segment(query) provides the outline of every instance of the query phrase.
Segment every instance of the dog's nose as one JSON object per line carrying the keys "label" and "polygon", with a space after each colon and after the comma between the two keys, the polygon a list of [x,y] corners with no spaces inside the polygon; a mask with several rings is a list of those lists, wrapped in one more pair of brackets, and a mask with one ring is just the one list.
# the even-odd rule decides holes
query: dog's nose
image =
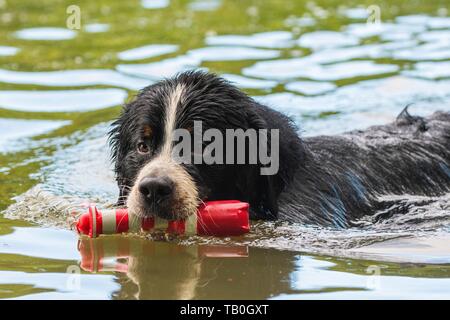
{"label": "dog's nose", "polygon": [[139,190],[144,197],[148,200],[154,201],[158,203],[162,200],[169,197],[173,192],[173,182],[167,177],[147,177],[143,178],[139,184]]}

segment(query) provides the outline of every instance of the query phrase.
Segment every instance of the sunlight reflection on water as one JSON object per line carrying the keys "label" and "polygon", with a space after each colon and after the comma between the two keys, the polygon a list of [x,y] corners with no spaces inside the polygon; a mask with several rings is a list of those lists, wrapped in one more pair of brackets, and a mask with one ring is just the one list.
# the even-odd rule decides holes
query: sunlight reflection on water
{"label": "sunlight reflection on water", "polygon": [[[177,240],[173,243],[159,243],[131,237],[113,237],[88,241],[91,250],[111,249],[109,264],[127,269],[81,275],[81,290],[68,290],[66,269],[87,259],[76,245],[77,235],[67,230],[69,214],[50,210],[55,199],[75,207],[83,201],[95,202],[100,206],[111,206],[117,194],[106,138],[110,118],[100,119],[88,129],[35,141],[28,138],[66,127],[87,111],[93,113],[122,104],[141,88],[182,71],[200,68],[218,72],[259,101],[291,116],[299,125],[301,135],[336,134],[392,121],[407,104],[414,103],[409,110],[414,114],[427,115],[437,110],[450,110],[450,17],[422,14],[402,15],[380,24],[365,24],[369,13],[365,7],[339,8],[336,12],[347,20],[337,28],[322,27],[334,12],[315,3],[308,3],[305,13],[291,12],[275,24],[264,25],[265,12],[257,6],[241,8],[252,31],[241,34],[228,27],[226,31],[206,30],[195,46],[164,38],[153,28],[175,4],[168,0],[141,0],[142,30],[133,25],[129,46],[122,46],[118,24],[93,22],[83,26],[82,32],[56,27],[37,27],[13,30],[0,44],[0,56],[5,59],[19,59],[31,44],[41,48],[38,54],[49,52],[49,60],[59,56],[58,48],[40,47],[41,43],[60,45],[70,58],[72,54],[66,45],[79,40],[83,36],[108,38],[109,42],[95,42],[95,47],[113,60],[108,67],[87,68],[83,63],[95,49],[85,48],[87,57],[72,57],[79,63],[69,69],[55,58],[56,67],[51,70],[34,69],[28,61],[0,69],[0,156],[0,179],[35,179],[38,184],[23,194],[5,212],[8,217],[22,219],[16,221],[0,218],[0,254],[13,268],[0,270],[0,297],[16,297],[6,286],[16,284],[32,289],[22,294],[27,298],[231,298],[448,298],[448,267],[449,201],[447,196],[432,198],[428,206],[419,206],[411,213],[365,229],[337,230],[279,223],[254,223],[252,234],[238,239],[217,239],[194,237]],[[198,27],[194,14],[206,15],[221,11],[229,3],[217,0],[199,0],[186,3],[184,11],[173,10],[174,33]],[[371,289],[367,284],[372,278],[365,272],[371,262],[382,268],[380,288]],[[247,253],[242,257],[226,258],[221,250],[211,246],[224,245]],[[13,152],[31,150],[33,155],[15,164]],[[56,112],[78,112],[73,118],[64,113],[66,120],[50,117]],[[19,175],[31,163],[40,163],[33,172]],[[34,120],[35,112],[46,112],[50,118]],[[332,258],[302,255],[298,251],[338,257]],[[30,228],[19,225],[24,219],[39,225]],[[414,262],[427,264],[427,270],[415,270]],[[411,262],[411,268],[385,261]],[[114,251],[117,247],[126,248],[126,255]],[[204,252],[211,252],[220,256],[215,260]],[[9,191],[17,182],[0,190]],[[46,153],[49,146],[55,149],[50,155]],[[378,260],[373,262],[351,258]],[[430,213],[425,218],[422,209]]]}

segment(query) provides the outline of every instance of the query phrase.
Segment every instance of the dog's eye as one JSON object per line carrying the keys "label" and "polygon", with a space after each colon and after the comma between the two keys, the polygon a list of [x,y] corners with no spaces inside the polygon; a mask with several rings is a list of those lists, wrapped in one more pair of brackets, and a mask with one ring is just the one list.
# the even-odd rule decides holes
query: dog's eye
{"label": "dog's eye", "polygon": [[146,154],[149,153],[150,149],[148,145],[144,142],[140,142],[139,144],[138,142],[137,148],[138,152],[142,154]]}

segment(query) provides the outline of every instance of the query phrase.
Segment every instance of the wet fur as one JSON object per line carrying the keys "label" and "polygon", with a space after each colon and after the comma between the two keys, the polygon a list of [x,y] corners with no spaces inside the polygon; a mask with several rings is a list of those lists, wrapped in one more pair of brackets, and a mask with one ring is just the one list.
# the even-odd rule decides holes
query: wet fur
{"label": "wet fur", "polygon": [[[382,209],[383,202],[377,201],[380,195],[390,194],[441,195],[450,191],[450,113],[438,112],[427,118],[413,117],[405,109],[394,123],[370,128],[364,131],[355,131],[335,136],[321,136],[303,139],[298,134],[298,129],[291,119],[284,115],[258,103],[224,80],[212,74],[201,72],[187,72],[143,89],[134,100],[125,107],[121,115],[111,128],[111,140],[117,178],[120,189],[119,203],[123,203],[142,169],[158,158],[165,134],[163,120],[168,99],[176,87],[183,86],[183,98],[178,107],[176,127],[189,128],[194,120],[203,120],[203,129],[216,128],[222,131],[228,128],[280,129],[280,169],[275,176],[263,176],[259,174],[261,165],[182,165],[183,172],[189,175],[196,190],[196,200],[235,199],[249,202],[251,206],[251,217],[257,219],[277,219],[328,226],[343,227],[349,226],[354,220]],[[143,135],[144,127],[150,125],[153,129],[152,154],[147,157],[138,156],[134,149],[137,140]]]}

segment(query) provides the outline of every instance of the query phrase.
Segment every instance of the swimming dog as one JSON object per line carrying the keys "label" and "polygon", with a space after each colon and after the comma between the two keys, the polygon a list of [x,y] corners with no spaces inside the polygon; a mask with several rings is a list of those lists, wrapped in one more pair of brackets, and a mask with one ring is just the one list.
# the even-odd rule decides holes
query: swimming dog
{"label": "swimming dog", "polygon": [[[234,199],[249,202],[252,219],[279,220],[336,227],[348,227],[352,221],[381,209],[380,195],[398,194],[441,195],[450,191],[450,113],[438,112],[426,118],[409,115],[406,108],[393,123],[333,136],[301,137],[297,125],[287,116],[257,102],[225,80],[213,74],[201,71],[189,71],[159,82],[142,89],[132,101],[125,106],[120,116],[112,125],[110,139],[117,180],[120,191],[118,204],[125,204],[139,216],[155,215],[167,219],[183,218],[195,212],[198,205],[204,200]],[[179,130],[194,136],[196,122],[201,123],[201,134],[212,128],[225,136],[228,129],[261,132],[267,135],[246,135],[244,161],[227,163],[220,161],[210,163],[180,160],[180,155],[175,155]],[[250,162],[249,149],[260,151],[263,146],[271,158],[278,159],[277,170],[271,174],[262,174],[260,170],[270,166],[259,157]],[[201,140],[200,153],[208,149],[208,144]],[[181,155],[184,160],[194,158],[199,152],[194,152],[188,156]],[[229,160],[237,160],[238,154],[234,154]],[[230,152],[239,153],[235,145]],[[187,144],[195,147],[192,139]]]}

